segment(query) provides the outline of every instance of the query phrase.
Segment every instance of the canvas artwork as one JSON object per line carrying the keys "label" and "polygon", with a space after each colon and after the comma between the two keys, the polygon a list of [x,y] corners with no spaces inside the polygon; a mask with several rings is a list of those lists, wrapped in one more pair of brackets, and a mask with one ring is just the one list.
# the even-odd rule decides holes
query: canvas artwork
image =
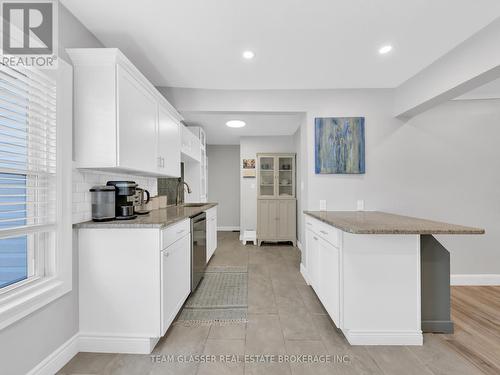
{"label": "canvas artwork", "polygon": [[364,117],[348,117],[344,118],[315,118],[315,170],[316,174],[361,174],[365,173],[365,154]]}

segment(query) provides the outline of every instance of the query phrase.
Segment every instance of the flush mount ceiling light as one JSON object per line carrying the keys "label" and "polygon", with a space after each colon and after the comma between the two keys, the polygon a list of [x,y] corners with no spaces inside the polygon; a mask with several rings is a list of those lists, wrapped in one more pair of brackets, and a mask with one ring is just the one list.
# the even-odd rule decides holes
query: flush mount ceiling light
{"label": "flush mount ceiling light", "polygon": [[249,60],[253,59],[255,57],[255,53],[254,52],[250,50],[247,50],[243,52],[242,55],[244,59]]}
{"label": "flush mount ceiling light", "polygon": [[386,45],[382,46],[379,50],[379,54],[386,54],[390,52],[393,48],[391,45]]}
{"label": "flush mount ceiling light", "polygon": [[239,120],[231,120],[226,122],[226,125],[231,128],[241,128],[245,126],[247,124],[243,121]]}

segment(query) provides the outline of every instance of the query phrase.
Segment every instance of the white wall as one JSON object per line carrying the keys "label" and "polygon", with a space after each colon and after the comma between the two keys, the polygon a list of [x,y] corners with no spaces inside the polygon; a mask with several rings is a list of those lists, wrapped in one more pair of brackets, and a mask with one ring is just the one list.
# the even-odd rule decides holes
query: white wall
{"label": "white wall", "polygon": [[217,219],[219,228],[234,228],[234,230],[240,227],[240,190],[239,186],[240,174],[240,145],[207,145],[208,171],[208,202],[218,202],[218,215]]}
{"label": "white wall", "polygon": [[[498,166],[500,148],[495,145],[500,137],[500,106],[498,101],[455,101],[441,105],[406,122],[393,117],[394,90],[238,90],[202,90],[169,88],[162,90],[180,111],[303,111],[307,113],[307,123],[302,127],[301,148],[303,152],[302,173],[305,189],[304,209],[318,210],[320,198],[327,200],[329,210],[355,210],[357,199],[364,199],[368,210],[376,209],[467,225],[484,227],[488,233],[483,236],[439,237],[451,252],[452,274],[500,274],[500,257],[497,250],[500,235],[499,216],[500,211]],[[322,116],[364,116],[366,120],[366,175],[314,175],[314,118]]]}
{"label": "white wall", "polygon": [[[240,160],[245,159],[257,159],[256,153],[268,153],[272,152],[283,153],[294,153],[295,149],[294,136],[267,136],[265,137],[241,137],[240,142]],[[240,221],[241,231],[248,230],[257,230],[257,178],[245,178],[241,177],[240,193],[241,197],[241,217]]]}

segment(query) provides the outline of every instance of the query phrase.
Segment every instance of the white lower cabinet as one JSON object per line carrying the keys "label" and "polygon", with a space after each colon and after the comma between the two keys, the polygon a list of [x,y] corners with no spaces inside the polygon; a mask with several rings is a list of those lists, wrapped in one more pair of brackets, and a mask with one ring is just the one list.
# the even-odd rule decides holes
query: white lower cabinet
{"label": "white lower cabinet", "polygon": [[314,290],[331,318],[339,328],[341,328],[340,311],[341,292],[340,291],[341,269],[340,262],[341,252],[339,247],[335,246],[330,242],[333,238],[338,246],[340,242],[339,237],[341,234],[335,228],[327,229],[321,222],[307,218],[306,223],[306,265],[308,282]]}
{"label": "white lower cabinet", "polygon": [[175,242],[161,252],[161,312],[161,326],[162,336],[167,331],[190,292],[190,237],[189,232],[185,236]]}
{"label": "white lower cabinet", "polygon": [[307,274],[309,283],[318,294],[319,288],[319,237],[311,230],[307,228],[306,235],[306,243],[307,249],[306,256]]}
{"label": "white lower cabinet", "polygon": [[206,211],[207,227],[207,263],[213,255],[217,247],[217,207],[214,207]]}
{"label": "white lower cabinet", "polygon": [[335,323],[338,328],[340,325],[339,313],[340,303],[340,250],[320,237],[319,242],[319,275],[318,279],[320,299],[331,318]]}
{"label": "white lower cabinet", "polygon": [[79,252],[79,322],[82,351],[97,352],[149,354],[160,338],[168,329],[190,292],[191,256],[191,245],[190,220],[187,219],[163,229],[155,228],[83,228],[78,230]]}

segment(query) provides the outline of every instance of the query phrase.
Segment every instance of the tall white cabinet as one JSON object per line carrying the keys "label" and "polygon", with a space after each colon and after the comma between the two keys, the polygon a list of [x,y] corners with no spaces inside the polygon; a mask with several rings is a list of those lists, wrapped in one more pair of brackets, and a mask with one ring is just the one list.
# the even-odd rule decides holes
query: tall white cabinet
{"label": "tall white cabinet", "polygon": [[98,169],[116,172],[131,172],[144,175],[176,177],[180,176],[181,131],[180,126],[181,116],[129,60],[117,48],[80,48],[67,50],[74,67],[74,141],[75,163],[78,168]]}
{"label": "tall white cabinet", "polygon": [[257,239],[259,246],[265,241],[289,241],[296,245],[296,212],[297,208],[296,195],[296,186],[295,154],[261,153],[257,155],[257,187],[258,191],[257,210]]}
{"label": "tall white cabinet", "polygon": [[203,128],[196,126],[184,126],[182,130],[186,133],[183,138],[183,146],[184,152],[183,150],[184,174],[184,180],[188,183],[192,190],[192,194],[185,194],[185,202],[207,202],[208,198],[207,185],[207,176],[208,160],[206,154],[206,137]]}

